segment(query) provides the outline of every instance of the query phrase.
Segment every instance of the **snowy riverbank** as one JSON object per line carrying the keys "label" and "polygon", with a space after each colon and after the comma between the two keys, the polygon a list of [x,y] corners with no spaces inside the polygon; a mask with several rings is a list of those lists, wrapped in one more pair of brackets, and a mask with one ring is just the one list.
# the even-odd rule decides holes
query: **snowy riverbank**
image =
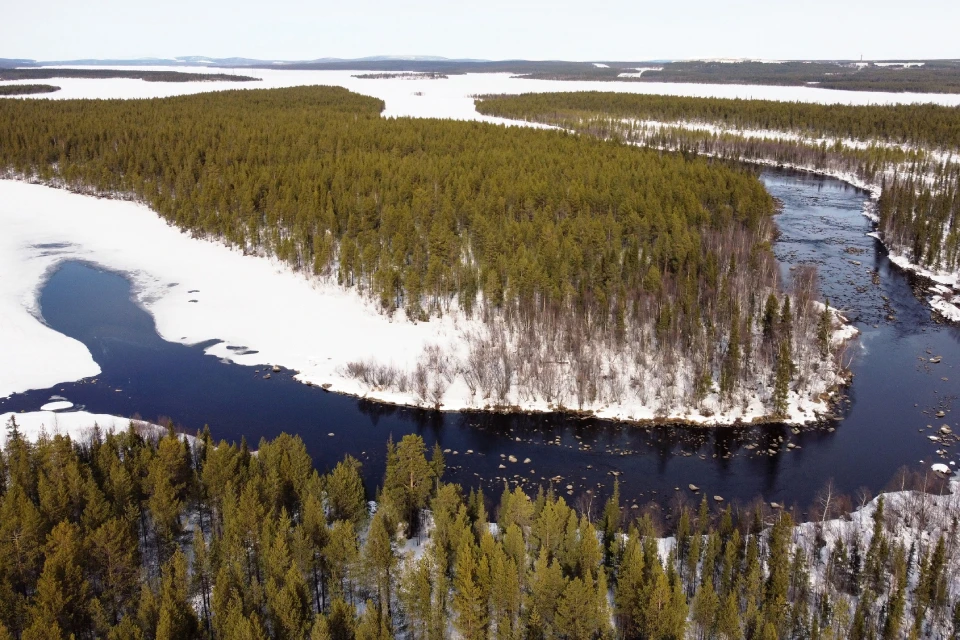
{"label": "snowy riverbank", "polygon": [[[420,324],[407,321],[401,312],[390,319],[357,293],[299,274],[273,260],[245,255],[215,242],[195,239],[167,225],[149,209],[138,204],[69,193],[41,186],[0,180],[0,224],[10,232],[0,239],[0,317],[5,328],[0,345],[10,364],[0,375],[0,396],[99,374],[99,368],[82,345],[47,328],[41,321],[36,297],[47,275],[63,260],[82,260],[129,276],[140,304],[156,319],[158,333],[167,340],[189,344],[217,338],[224,341],[206,350],[219,358],[249,365],[275,364],[296,370],[301,381],[384,402],[435,406],[410,391],[390,391],[346,373],[351,363],[372,363],[411,373],[429,347],[437,347],[452,359],[465,358],[465,337],[483,327],[455,312]],[[236,88],[274,87],[304,84],[335,84],[386,100],[385,116],[438,117],[508,122],[476,113],[474,94],[536,91],[605,90],[728,97],[754,97],[846,103],[927,101],[927,96],[827,91],[798,87],[747,87],[698,85],[538,81],[497,74],[469,74],[444,80],[355,79],[352,72],[307,72],[263,70],[261,83],[146,83],[134,80],[72,80],[57,97],[147,97]],[[700,424],[751,422],[768,414],[758,390],[754,398],[723,408],[712,393],[697,411],[665,409],[651,401],[595,402],[582,408],[604,418],[638,421],[674,420]],[[790,397],[789,422],[809,422],[830,410],[823,396],[843,380],[827,376],[819,387]],[[491,401],[471,392],[462,378],[453,376],[439,403],[442,410],[488,409]],[[521,411],[552,411],[562,407],[547,402],[526,400],[516,394],[498,405]],[[837,325],[833,340],[849,339],[856,329]],[[855,176],[836,176],[858,186]]]}
{"label": "snowy riverbank", "polygon": [[[369,362],[412,373],[428,348],[435,347],[454,363],[467,358],[468,336],[483,331],[481,322],[453,312],[426,322],[410,322],[399,312],[392,317],[380,313],[372,302],[335,284],[297,273],[276,260],[248,255],[217,242],[197,239],[172,227],[143,205],[127,201],[102,199],[20,181],[4,180],[0,182],[0,224],[7,232],[0,239],[0,316],[8,330],[0,334],[0,350],[9,355],[0,376],[0,396],[98,375],[99,368],[83,345],[44,326],[37,301],[43,282],[61,261],[78,260],[124,274],[132,281],[137,301],[154,317],[158,333],[167,341],[192,344],[214,339],[224,340],[206,349],[209,355],[246,365],[278,365],[298,371],[297,379],[338,392],[396,404],[435,406],[436,398],[427,403],[412,390],[393,390],[363,381],[349,372],[350,363]],[[661,407],[637,398],[620,403],[598,402],[582,407],[600,417],[633,421],[668,420],[716,424],[756,421],[769,413],[759,396],[724,410],[714,398],[707,397],[702,411],[664,411]],[[805,393],[791,395],[789,422],[810,422],[830,409],[821,395],[841,381],[839,377]],[[438,403],[443,410],[486,409],[492,402],[471,391],[455,370]],[[514,392],[502,406],[521,411],[553,411],[564,408],[542,401],[526,400]],[[848,339],[855,330],[838,322],[834,340]]]}

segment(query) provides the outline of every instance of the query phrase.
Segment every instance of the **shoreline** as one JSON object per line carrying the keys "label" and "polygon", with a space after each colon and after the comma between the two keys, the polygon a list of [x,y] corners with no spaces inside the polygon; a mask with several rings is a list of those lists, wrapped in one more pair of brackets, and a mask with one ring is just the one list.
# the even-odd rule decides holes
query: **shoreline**
{"label": "shoreline", "polygon": [[[40,273],[25,275],[26,281],[9,282],[17,289],[19,319],[35,328],[53,333],[39,318],[39,295],[46,278],[62,262],[77,260],[126,276],[134,288],[135,301],[153,317],[159,335],[169,341],[188,345],[219,339],[204,352],[239,364],[281,366],[296,372],[295,379],[334,392],[385,404],[446,412],[547,414],[559,413],[646,426],[680,424],[709,428],[763,423],[799,425],[822,423],[833,415],[832,400],[823,399],[824,392],[836,400],[843,385],[842,375],[812,396],[791,391],[787,417],[769,416],[759,394],[744,393],[739,403],[721,411],[699,408],[678,410],[665,414],[638,399],[618,404],[599,403],[579,409],[539,401],[509,402],[499,408],[471,394],[464,399],[466,384],[456,375],[440,407],[418,401],[414,394],[372,389],[346,374],[346,364],[367,358],[409,371],[424,347],[437,342],[455,350],[463,347],[465,334],[482,324],[456,311],[425,322],[410,322],[400,313],[388,318],[360,294],[300,273],[268,257],[247,255],[216,240],[195,238],[171,225],[136,199],[87,192],[8,178],[0,181],[0,190],[10,191],[0,216],[12,221],[11,276],[21,261],[41,266]],[[39,383],[23,384],[23,379],[0,381],[0,394],[50,388],[57,384],[96,375],[100,372],[85,346],[56,332],[54,340],[81,349],[88,364],[66,374],[63,359],[51,354],[45,362],[11,362],[11,372],[40,368],[46,377]],[[123,246],[144,237],[155,237],[159,253],[179,257],[145,259],[140,253]],[[326,326],[308,322],[279,322],[292,298],[313,303],[289,312],[325,319]],[[859,332],[836,313],[833,342],[850,340]],[[216,298],[213,313],[198,312],[212,289]],[[198,294],[180,295],[185,288],[202,291],[199,305],[186,304]],[[251,270],[250,280],[216,275]],[[720,408],[719,398],[712,392],[703,406]],[[49,208],[47,212],[24,216],[22,209]],[[245,299],[270,299],[267,304],[250,305]],[[229,345],[244,345],[244,352],[230,351]],[[287,298],[273,290],[293,290]],[[328,336],[346,337],[334,344]]]}

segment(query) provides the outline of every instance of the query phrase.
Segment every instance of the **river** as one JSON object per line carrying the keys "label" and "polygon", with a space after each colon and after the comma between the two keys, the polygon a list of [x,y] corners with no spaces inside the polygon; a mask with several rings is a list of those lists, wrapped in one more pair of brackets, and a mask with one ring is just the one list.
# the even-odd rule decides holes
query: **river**
{"label": "river", "polygon": [[[37,410],[51,395],[63,396],[87,411],[153,419],[169,418],[189,432],[209,424],[216,439],[257,441],[285,432],[299,434],[320,471],[330,468],[347,453],[363,462],[364,478],[371,493],[383,475],[386,439],[416,433],[447,450],[448,479],[469,487],[481,486],[495,500],[505,480],[529,487],[552,484],[579,506],[597,508],[617,476],[626,505],[697,498],[686,488],[692,482],[708,495],[746,502],[756,498],[807,507],[831,477],[840,491],[852,494],[864,486],[874,493],[884,488],[901,465],[921,470],[956,454],[938,455],[928,436],[942,424],[958,425],[949,411],[960,387],[960,334],[956,328],[936,323],[922,299],[922,283],[891,265],[880,243],[867,235],[871,223],[861,214],[868,195],[836,179],[770,169],[760,175],[768,190],[784,204],[776,222],[781,232],[774,249],[787,280],[793,265],[813,262],[820,269],[822,293],[850,316],[862,333],[846,350],[855,379],[836,421],[795,430],[783,425],[715,428],[639,427],[559,415],[503,415],[440,413],[381,405],[295,383],[289,370],[264,378],[267,369],[226,363],[203,353],[206,344],[187,346],[164,341],[157,334],[151,316],[133,301],[129,281],[123,276],[80,262],[64,262],[42,288],[40,304],[47,325],[85,344],[103,371],[99,377],[0,399],[0,412]],[[783,437],[781,453],[768,456],[766,444]],[[943,356],[940,365],[928,362],[932,354]],[[945,421],[933,417],[937,410],[947,411]]]}

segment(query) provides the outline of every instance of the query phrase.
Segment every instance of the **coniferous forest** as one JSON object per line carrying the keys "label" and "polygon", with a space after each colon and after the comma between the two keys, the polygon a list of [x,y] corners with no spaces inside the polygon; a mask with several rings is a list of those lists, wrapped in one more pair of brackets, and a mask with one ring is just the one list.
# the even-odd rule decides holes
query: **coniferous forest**
{"label": "coniferous forest", "polygon": [[[886,245],[915,264],[936,271],[955,273],[960,270],[960,199],[957,195],[960,182],[960,107],[919,104],[854,106],[730,99],[695,98],[598,92],[573,92],[484,97],[476,102],[480,113],[547,123],[604,138],[618,139],[636,144],[733,159],[747,159],[799,166],[852,176],[883,191],[877,208],[878,228]],[[744,135],[743,130],[756,130],[764,135]]]}
{"label": "coniferous forest", "polygon": [[[530,399],[575,409],[633,399],[664,414],[714,398],[710,411],[761,400],[770,416],[786,414],[790,393],[815,397],[835,382],[829,319],[816,303],[816,272],[799,274],[791,291],[781,291],[772,252],[774,202],[750,170],[720,162],[665,153],[560,132],[452,121],[380,118],[383,102],[338,88],[311,87],[260,91],[234,91],[143,101],[40,101],[0,103],[0,161],[10,174],[83,191],[141,200],[182,229],[257,253],[273,255],[301,270],[357,290],[379,302],[385,314],[401,310],[414,320],[455,311],[483,319],[485,331],[470,337],[469,351],[451,364],[452,354],[427,353],[417,371],[382,375],[382,385],[415,390],[421,402],[440,405],[450,380],[460,375],[483,404],[506,406]],[[349,374],[371,379],[369,363],[355,363]]]}
{"label": "coniferous forest", "polygon": [[[300,438],[284,435],[251,451],[246,444],[216,443],[207,429],[193,439],[168,431],[94,432],[80,443],[60,435],[27,442],[11,419],[0,459],[0,638],[240,639],[535,638],[727,639],[956,637],[960,616],[949,574],[956,561],[958,518],[955,505],[920,492],[892,494],[889,505],[882,496],[867,514],[831,522],[844,499],[825,489],[812,516],[816,521],[795,529],[791,513],[757,504],[747,507],[676,504],[667,527],[656,511],[622,510],[616,486],[602,508],[575,511],[548,486],[533,495],[506,486],[498,501],[443,481],[444,457],[437,447],[430,454],[417,434],[387,445],[387,467],[380,487],[363,487],[358,462],[348,456],[327,474],[316,472]],[[931,532],[905,540],[903,531]]]}

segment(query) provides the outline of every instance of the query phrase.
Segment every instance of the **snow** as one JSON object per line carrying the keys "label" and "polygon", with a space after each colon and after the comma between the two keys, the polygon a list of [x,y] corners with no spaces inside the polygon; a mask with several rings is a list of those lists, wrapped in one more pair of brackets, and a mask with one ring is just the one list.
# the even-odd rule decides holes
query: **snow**
{"label": "snow", "polygon": [[629,78],[633,77],[640,78],[645,71],[657,71],[662,70],[662,67],[640,67],[635,69],[631,72],[622,72],[618,74],[618,77],[625,78]]}
{"label": "snow", "polygon": [[69,436],[74,441],[81,442],[90,437],[96,424],[104,433],[123,431],[127,429],[132,422],[140,432],[161,435],[166,431],[161,427],[147,422],[106,414],[96,414],[83,411],[57,413],[53,411],[42,410],[37,412],[17,413],[7,412],[0,415],[0,429],[4,429],[0,436],[0,445],[5,444],[7,437],[6,429],[11,417],[15,419],[19,431],[25,439],[35,442],[43,434],[51,437],[57,435]]}
{"label": "snow", "polygon": [[56,400],[47,403],[41,406],[40,409],[42,411],[60,411],[72,408],[74,406],[72,402],[65,400]]}
{"label": "snow", "polygon": [[932,471],[949,475],[951,471],[948,465],[941,463],[936,463],[930,466]]}
{"label": "snow", "polygon": [[[218,69],[217,73],[234,73],[261,78],[254,82],[149,82],[133,79],[55,79],[61,91],[43,95],[39,99],[98,98],[151,98],[232,89],[270,88],[321,84],[342,86],[356,92],[384,99],[387,104],[384,116],[438,117],[502,122],[506,120],[479,115],[474,108],[473,96],[480,94],[585,91],[613,91],[630,93],[728,98],[747,98],[839,104],[933,103],[960,106],[960,94],[932,94],[843,91],[804,86],[715,85],[693,83],[537,80],[506,73],[453,75],[441,83],[426,78],[401,80],[394,78],[375,80],[353,78],[353,74],[370,73],[358,70],[328,71],[311,71],[280,69]],[[119,69],[144,70],[167,70],[185,72],[212,73],[209,66],[191,67],[112,67]],[[18,99],[38,99],[37,95],[16,97]],[[36,81],[23,80],[18,82],[29,84]],[[101,68],[76,66],[71,68]]]}
{"label": "snow", "polygon": [[925,65],[925,62],[874,62],[873,65],[880,67],[902,67],[906,68],[917,67],[921,67]]}
{"label": "snow", "polygon": [[[940,495],[908,490],[883,493],[884,507],[884,532],[890,545],[897,543],[907,550],[916,549],[917,554],[930,552],[942,536],[949,546],[955,531],[956,514],[960,508],[960,483],[954,480],[949,483],[949,492]],[[806,552],[811,573],[812,592],[816,593],[828,584],[826,575],[829,564],[828,559],[838,540],[842,540],[849,550],[856,541],[861,550],[868,549],[873,536],[873,516],[877,509],[880,495],[848,515],[822,522],[806,522],[794,528],[793,540],[796,547]],[[955,595],[960,589],[960,559],[953,553],[945,572],[948,577],[948,591]],[[946,637],[950,634],[936,623],[931,637]],[[836,597],[851,598],[837,593]]]}
{"label": "snow", "polygon": [[597,68],[609,68],[609,65],[602,63],[597,63],[595,62],[591,64]]}

